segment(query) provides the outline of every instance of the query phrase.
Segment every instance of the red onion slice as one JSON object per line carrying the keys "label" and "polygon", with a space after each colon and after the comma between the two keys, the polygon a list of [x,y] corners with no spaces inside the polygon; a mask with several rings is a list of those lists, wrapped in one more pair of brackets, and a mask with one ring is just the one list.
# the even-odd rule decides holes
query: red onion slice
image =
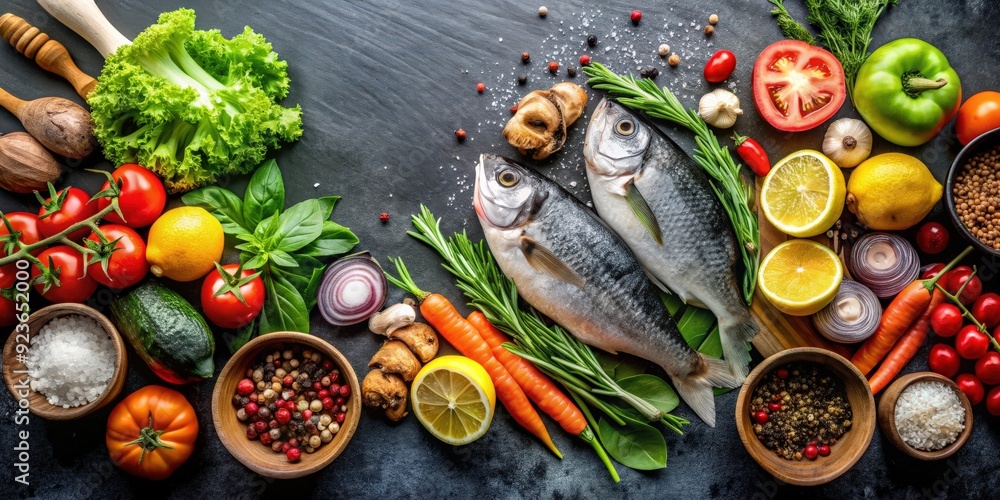
{"label": "red onion slice", "polygon": [[317,294],[317,303],[324,320],[335,326],[344,326],[351,325],[367,320],[384,305],[388,291],[388,283],[381,268],[369,254],[366,252],[338,260],[329,266],[325,273]]}

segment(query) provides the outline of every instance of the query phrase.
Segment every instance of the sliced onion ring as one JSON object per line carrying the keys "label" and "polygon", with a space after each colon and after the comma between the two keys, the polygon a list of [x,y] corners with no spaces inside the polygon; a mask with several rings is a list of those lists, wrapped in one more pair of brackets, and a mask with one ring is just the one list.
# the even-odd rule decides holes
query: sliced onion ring
{"label": "sliced onion ring", "polygon": [[381,268],[368,252],[366,252],[342,258],[330,265],[325,273],[317,294],[317,303],[324,320],[335,326],[344,326],[351,325],[367,320],[379,310],[385,303],[388,291],[388,283]]}

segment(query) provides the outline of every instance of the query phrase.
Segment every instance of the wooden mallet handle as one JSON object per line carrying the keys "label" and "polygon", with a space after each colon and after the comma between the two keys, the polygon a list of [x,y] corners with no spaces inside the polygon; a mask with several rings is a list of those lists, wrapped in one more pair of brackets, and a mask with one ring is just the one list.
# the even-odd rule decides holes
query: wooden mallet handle
{"label": "wooden mallet handle", "polygon": [[77,67],[65,46],[57,41],[50,39],[48,35],[31,25],[21,17],[8,13],[0,16],[0,35],[18,51],[27,57],[34,59],[41,68],[59,75],[66,79],[75,89],[78,94],[85,99],[97,84],[97,80],[83,72]]}

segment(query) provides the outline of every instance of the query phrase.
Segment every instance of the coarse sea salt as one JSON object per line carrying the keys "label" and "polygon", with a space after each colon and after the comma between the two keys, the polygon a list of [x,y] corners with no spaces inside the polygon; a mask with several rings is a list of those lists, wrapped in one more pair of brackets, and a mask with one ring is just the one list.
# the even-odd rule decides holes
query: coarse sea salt
{"label": "coarse sea salt", "polygon": [[108,334],[92,319],[77,314],[57,318],[44,325],[36,335],[31,338],[30,350],[25,361],[29,373],[31,389],[44,395],[50,404],[68,408],[84,405],[97,399],[107,386],[113,374],[115,366],[114,346]]}
{"label": "coarse sea salt", "polygon": [[954,442],[965,427],[965,409],[953,389],[941,382],[916,382],[904,389],[900,394],[897,400],[894,413],[895,422],[900,437],[910,446],[919,450],[930,451],[940,450]]}

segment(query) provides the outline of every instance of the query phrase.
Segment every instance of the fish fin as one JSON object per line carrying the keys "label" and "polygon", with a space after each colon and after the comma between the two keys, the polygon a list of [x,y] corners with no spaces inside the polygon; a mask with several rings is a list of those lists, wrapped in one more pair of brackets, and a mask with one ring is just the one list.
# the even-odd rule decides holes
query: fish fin
{"label": "fish fin", "polygon": [[715,399],[713,387],[721,387],[732,388],[740,385],[725,362],[721,360],[701,355],[703,361],[704,371],[700,373],[687,376],[670,376],[679,395],[704,422],[711,427],[715,427]]}
{"label": "fish fin", "polygon": [[534,268],[555,278],[581,288],[585,287],[586,281],[564,262],[556,256],[548,249],[533,239],[525,236],[520,237],[520,247],[528,263]]}
{"label": "fish fin", "polygon": [[625,198],[633,212],[650,233],[659,246],[663,245],[662,233],[658,222],[654,213],[634,183],[630,183],[627,187]]}
{"label": "fish fin", "polygon": [[745,343],[751,340],[759,330],[759,326],[748,312],[745,317],[727,321],[727,318],[719,318],[720,339],[724,358],[737,380],[741,382],[746,379],[748,372],[748,365],[751,359],[749,353],[746,348]]}
{"label": "fish fin", "polygon": [[650,281],[663,292],[669,295],[674,294],[674,292],[648,270],[644,268],[642,269]]}

